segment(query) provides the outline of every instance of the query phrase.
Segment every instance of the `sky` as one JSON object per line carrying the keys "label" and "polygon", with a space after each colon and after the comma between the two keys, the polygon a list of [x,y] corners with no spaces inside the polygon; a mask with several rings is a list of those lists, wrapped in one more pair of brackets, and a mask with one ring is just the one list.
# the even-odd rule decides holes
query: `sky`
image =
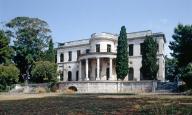
{"label": "sky", "polygon": [[54,43],[60,42],[64,42],[89,38],[92,33],[102,32],[119,33],[121,26],[125,25],[128,33],[133,32],[147,30],[152,30],[152,32],[162,32],[165,34],[167,41],[165,49],[167,56],[170,52],[168,46],[170,41],[172,41],[172,36],[174,28],[180,23],[185,24],[192,24],[192,0],[0,0],[0,27],[2,27],[2,24],[7,22],[16,17],[20,16],[24,16],[33,17],[41,19],[45,21],[49,24],[49,27],[52,31],[51,35],[52,35]]}

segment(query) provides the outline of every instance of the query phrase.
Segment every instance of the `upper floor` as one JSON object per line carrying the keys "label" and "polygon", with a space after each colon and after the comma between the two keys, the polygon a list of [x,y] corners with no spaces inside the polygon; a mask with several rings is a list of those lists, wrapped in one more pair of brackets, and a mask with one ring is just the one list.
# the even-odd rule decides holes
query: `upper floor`
{"label": "upper floor", "polygon": [[[90,38],[91,39],[87,39],[72,41],[63,43],[59,43],[58,45],[57,52],[57,63],[70,62],[78,61],[79,57],[83,55],[98,54],[108,53],[109,54],[115,54],[117,51],[117,44],[118,36],[119,35],[110,33],[103,32],[101,33],[93,33]],[[132,57],[136,57],[140,56],[141,58],[141,53],[142,49],[141,47],[147,35],[148,36],[153,36],[153,38],[157,40],[158,46],[158,55],[164,55],[164,44],[167,42],[163,33],[152,33],[152,31],[148,30],[146,31],[141,31],[137,32],[127,33],[128,43],[129,47],[128,48],[129,56]]]}

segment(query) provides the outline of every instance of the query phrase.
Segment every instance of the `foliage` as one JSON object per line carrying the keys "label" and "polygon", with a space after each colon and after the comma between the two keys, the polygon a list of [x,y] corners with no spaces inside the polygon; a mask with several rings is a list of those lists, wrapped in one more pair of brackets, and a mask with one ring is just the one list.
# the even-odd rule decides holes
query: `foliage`
{"label": "foliage", "polygon": [[192,63],[192,54],[190,50],[191,48],[192,50],[192,25],[184,25],[180,24],[174,29],[174,33],[172,37],[173,37],[174,41],[170,42],[169,48],[174,52],[170,54],[172,55],[172,56],[178,60],[178,66],[181,67],[186,67],[191,61]]}
{"label": "foliage", "polygon": [[122,26],[121,29],[120,34],[118,38],[117,54],[116,63],[116,68],[117,78],[123,80],[126,76],[128,73],[128,50],[127,52],[128,47],[128,43],[126,30],[125,26]]}
{"label": "foliage", "polygon": [[12,50],[9,46],[9,44],[10,40],[8,35],[2,30],[0,30],[0,64],[6,64],[10,63],[11,59]]}
{"label": "foliage", "polygon": [[18,81],[19,70],[17,69],[15,65],[10,65],[6,66],[0,65],[0,90],[5,90],[6,88],[6,86],[11,86],[13,84],[17,83]]}
{"label": "foliage", "polygon": [[32,74],[31,80],[34,82],[38,83],[49,82],[55,82],[57,79],[57,64],[49,62],[50,61],[37,61],[39,62],[35,62],[35,66],[33,66],[31,74]]}
{"label": "foliage", "polygon": [[171,58],[165,57],[165,79],[170,81],[171,82],[175,81],[176,79],[176,75],[177,77],[179,73],[177,69],[177,62],[175,58]]}
{"label": "foliage", "polygon": [[156,41],[155,39],[154,41],[154,38],[150,36],[147,36],[145,40],[144,41],[142,48],[142,66],[141,70],[145,80],[156,80],[157,78],[158,66],[157,61],[157,57],[158,45]]}
{"label": "foliage", "polygon": [[182,80],[185,82],[188,89],[192,89],[192,63],[189,63],[191,64],[187,64],[189,65],[185,68],[184,73],[182,77]]}
{"label": "foliage", "polygon": [[20,69],[20,80],[22,79],[21,75],[28,73],[30,73],[32,65],[35,62],[33,61],[37,61],[41,60],[41,58],[43,51],[47,48],[47,44],[48,40],[52,37],[48,34],[51,32],[49,28],[48,30],[48,24],[44,21],[37,18],[21,17],[16,17],[6,24],[6,25],[9,29],[9,30],[12,34],[13,39],[14,37],[14,46],[15,54],[14,61],[19,69]]}
{"label": "foliage", "polygon": [[48,49],[46,52],[46,57],[45,57],[47,61],[49,61],[53,63],[55,63],[55,54],[54,45],[52,39],[50,39]]}

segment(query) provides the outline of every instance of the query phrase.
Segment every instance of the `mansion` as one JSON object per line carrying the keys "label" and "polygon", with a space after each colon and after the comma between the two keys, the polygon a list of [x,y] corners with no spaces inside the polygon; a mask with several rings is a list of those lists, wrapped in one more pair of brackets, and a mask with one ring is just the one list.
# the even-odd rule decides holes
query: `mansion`
{"label": "mansion", "polygon": [[[77,40],[58,44],[57,53],[57,60],[59,75],[58,77],[60,81],[108,81],[106,80],[113,81],[117,81],[117,77],[115,68],[116,66],[116,58],[118,38],[118,34],[115,34],[103,32],[101,33],[94,33],[87,39]],[[142,76],[142,72],[140,70],[142,66],[142,59],[141,50],[142,52],[141,46],[147,36],[153,36],[157,40],[158,44],[158,49],[157,56],[159,68],[157,75],[158,80],[164,81],[165,77],[165,64],[164,45],[166,41],[164,33],[153,33],[149,30],[145,31],[141,31],[137,32],[127,33],[128,43],[129,66],[129,74],[125,77],[124,81],[138,81],[145,80],[144,76]]]}

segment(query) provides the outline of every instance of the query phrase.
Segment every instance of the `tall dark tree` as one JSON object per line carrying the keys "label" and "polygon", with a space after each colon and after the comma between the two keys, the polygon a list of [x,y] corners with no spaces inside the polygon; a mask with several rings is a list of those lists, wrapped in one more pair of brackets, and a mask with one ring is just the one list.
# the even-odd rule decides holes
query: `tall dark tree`
{"label": "tall dark tree", "polygon": [[55,54],[54,45],[52,39],[50,39],[48,49],[46,53],[46,57],[47,61],[49,61],[53,63],[55,63]]}
{"label": "tall dark tree", "polygon": [[116,63],[116,67],[117,79],[121,79],[122,80],[127,76],[128,72],[128,43],[126,30],[125,26],[122,26],[121,29],[120,34],[118,38],[117,54]]}
{"label": "tall dark tree", "polygon": [[17,66],[20,70],[20,80],[22,79],[22,75],[30,73],[32,65],[35,62],[33,61],[37,61],[41,60],[41,54],[45,49],[48,45],[48,40],[52,37],[48,34],[51,32],[49,28],[48,29],[48,24],[44,21],[37,18],[21,17],[16,17],[6,24],[6,25],[10,30],[12,33],[12,34],[14,41],[14,46],[15,54],[14,60]]}
{"label": "tall dark tree", "polygon": [[10,41],[10,39],[8,35],[7,36],[6,32],[3,31],[5,30],[0,30],[0,64],[6,64],[10,63],[11,59],[12,50],[9,45]]}
{"label": "tall dark tree", "polygon": [[192,55],[191,51],[192,47],[192,25],[184,25],[180,24],[174,29],[174,33],[172,37],[173,37],[174,41],[170,42],[169,48],[174,52],[170,54],[172,55],[172,56],[178,60],[178,67],[183,67],[187,66],[191,61],[192,63]]}
{"label": "tall dark tree", "polygon": [[157,78],[158,66],[157,61],[157,57],[158,45],[155,39],[151,36],[147,36],[147,37],[144,41],[144,42],[142,46],[142,66],[141,70],[143,75],[143,78],[146,80],[156,80]]}
{"label": "tall dark tree", "polygon": [[174,81],[178,79],[175,77],[179,76],[179,74],[177,66],[177,60],[175,58],[171,58],[165,57],[165,79],[171,81],[169,82],[173,82]]}

